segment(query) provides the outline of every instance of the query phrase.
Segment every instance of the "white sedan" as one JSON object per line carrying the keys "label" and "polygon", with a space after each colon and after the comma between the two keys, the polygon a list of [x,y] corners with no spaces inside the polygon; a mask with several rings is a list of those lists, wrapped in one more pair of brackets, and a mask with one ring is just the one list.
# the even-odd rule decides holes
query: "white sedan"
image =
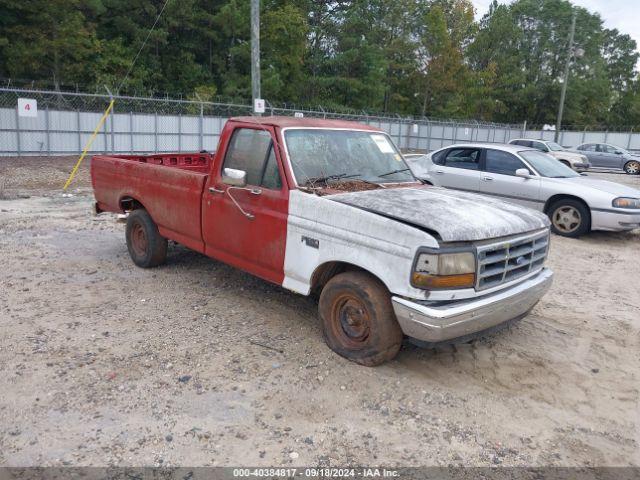
{"label": "white sedan", "polygon": [[623,231],[640,228],[640,190],[626,186],[576,173],[552,157],[538,150],[512,145],[478,144],[473,143],[448,146],[427,155],[407,157],[407,162],[415,176],[430,184],[459,190],[475,192],[497,197],[533,208],[546,213],[552,222],[552,230],[559,235],[577,237],[591,230]]}

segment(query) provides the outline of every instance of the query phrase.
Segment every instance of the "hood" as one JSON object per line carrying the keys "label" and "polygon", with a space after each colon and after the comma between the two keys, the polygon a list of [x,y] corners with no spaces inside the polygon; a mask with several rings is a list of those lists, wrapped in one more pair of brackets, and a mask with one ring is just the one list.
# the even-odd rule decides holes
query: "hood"
{"label": "hood", "polygon": [[445,242],[462,241],[474,241],[519,234],[547,227],[549,222],[546,216],[536,211],[489,197],[431,186],[421,186],[406,188],[382,189],[329,195],[325,198],[381,215],[434,232]]}
{"label": "hood", "polygon": [[584,176],[562,179],[553,179],[565,182],[569,182],[578,186],[594,188],[594,189],[617,196],[640,198],[640,190],[636,189],[632,187],[601,179]]}

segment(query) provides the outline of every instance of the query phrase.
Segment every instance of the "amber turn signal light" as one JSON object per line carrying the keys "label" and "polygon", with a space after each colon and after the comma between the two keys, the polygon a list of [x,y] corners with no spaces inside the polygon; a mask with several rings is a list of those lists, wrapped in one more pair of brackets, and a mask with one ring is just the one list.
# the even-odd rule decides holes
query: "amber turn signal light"
{"label": "amber turn signal light", "polygon": [[475,274],[471,273],[451,275],[444,275],[440,276],[414,272],[412,275],[412,282],[414,286],[422,288],[431,289],[462,288],[470,288],[474,286],[475,282]]}

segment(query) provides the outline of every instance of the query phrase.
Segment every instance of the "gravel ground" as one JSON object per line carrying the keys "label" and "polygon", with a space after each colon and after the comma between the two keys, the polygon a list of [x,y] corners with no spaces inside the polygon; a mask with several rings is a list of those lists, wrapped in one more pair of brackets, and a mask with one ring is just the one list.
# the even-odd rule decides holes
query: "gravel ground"
{"label": "gravel ground", "polygon": [[[549,265],[557,273],[553,288],[528,317],[492,337],[463,345],[424,349],[405,345],[396,360],[378,368],[359,367],[335,355],[323,344],[314,300],[299,296],[174,244],[166,265],[153,271],[136,268],[129,259],[124,240],[124,226],[112,215],[93,217],[86,165],[66,197],[59,190],[76,159],[5,159],[0,162],[0,256],[3,262],[0,302],[0,466],[113,465],[371,465],[404,466],[442,465],[613,466],[640,465],[640,265],[637,252],[640,233],[594,233],[577,241],[553,236]],[[640,187],[640,178],[621,175],[597,175]]]}

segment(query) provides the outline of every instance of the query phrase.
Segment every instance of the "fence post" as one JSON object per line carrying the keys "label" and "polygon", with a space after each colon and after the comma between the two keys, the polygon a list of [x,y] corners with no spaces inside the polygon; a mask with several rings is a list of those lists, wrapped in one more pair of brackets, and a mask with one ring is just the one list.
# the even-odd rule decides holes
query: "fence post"
{"label": "fence post", "polygon": [[130,150],[132,154],[134,150],[134,142],[133,123],[133,114],[131,110],[130,113],[129,118],[130,142]]}
{"label": "fence post", "polygon": [[158,153],[158,118],[157,111],[155,111],[154,114],[154,148],[155,152],[153,153]]}
{"label": "fence post", "polygon": [[527,121],[526,119],[523,123],[523,125],[521,137],[524,138],[526,137]]}
{"label": "fence post", "polygon": [[[108,120],[109,120],[110,126],[111,148],[111,154],[115,153],[114,120],[114,112],[116,108],[112,107],[110,113]],[[105,90],[108,92],[110,102],[113,102],[114,99],[112,94],[108,87],[104,85]],[[107,143],[105,137],[105,151],[107,148]],[[106,123],[105,126],[106,128]]]}
{"label": "fence post", "polygon": [[201,102],[200,104],[200,108],[199,127],[199,149],[200,151],[204,150],[204,137],[203,139],[204,131],[204,124],[203,126],[204,118],[204,106]]}
{"label": "fence post", "polygon": [[585,126],[583,130],[582,137],[582,141],[580,142],[584,144],[586,139],[586,131],[587,127]]}
{"label": "fence post", "polygon": [[427,126],[427,152],[430,152],[432,149],[431,143],[432,141],[432,125],[428,118],[426,118]]}
{"label": "fence post", "polygon": [[182,152],[182,113],[180,112],[178,116],[178,152]]}
{"label": "fence post", "polygon": [[82,134],[80,118],[80,111],[79,108],[76,112],[77,131],[78,137],[78,148],[77,153],[79,154],[81,153],[83,149],[82,144]]}
{"label": "fence post", "polygon": [[50,123],[49,108],[48,104],[47,104],[45,112],[45,126],[46,132],[47,154],[51,156],[50,139]]}
{"label": "fence post", "polygon": [[633,127],[632,127],[629,133],[628,137],[627,146],[627,150],[629,150],[631,146],[632,139],[633,133]]}
{"label": "fence post", "polygon": [[20,128],[20,117],[18,112],[18,108],[17,105],[15,110],[16,128],[16,134],[17,144],[16,142],[17,150],[17,155],[21,157],[21,149]]}

